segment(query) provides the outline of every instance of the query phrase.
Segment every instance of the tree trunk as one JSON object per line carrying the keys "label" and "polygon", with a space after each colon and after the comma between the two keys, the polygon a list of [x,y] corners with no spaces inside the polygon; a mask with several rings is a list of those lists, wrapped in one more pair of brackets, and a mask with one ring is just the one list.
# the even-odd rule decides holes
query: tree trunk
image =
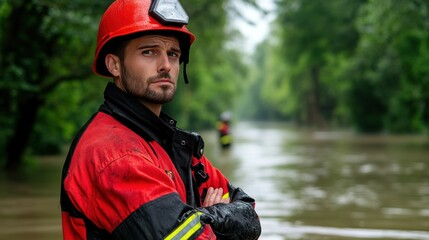
{"label": "tree trunk", "polygon": [[32,1],[19,1],[14,3],[5,30],[5,38],[3,43],[5,47],[5,59],[9,60],[5,63],[7,67],[20,70],[21,74],[12,75],[8,78],[16,78],[14,90],[15,94],[11,102],[15,102],[15,109],[9,111],[13,120],[13,133],[6,141],[5,158],[6,162],[5,169],[9,171],[16,171],[21,167],[25,151],[27,147],[36,120],[37,114],[42,104],[41,88],[43,81],[46,77],[48,66],[45,59],[49,59],[53,41],[50,41],[52,37],[47,38],[41,28],[44,18],[49,10],[47,6],[37,4]]}
{"label": "tree trunk", "polygon": [[309,102],[307,120],[310,125],[318,128],[322,128],[326,127],[326,122],[321,112],[320,93],[320,87],[319,70],[317,67],[313,67],[312,69],[311,67],[311,82],[310,91]]}
{"label": "tree trunk", "polygon": [[8,140],[6,146],[7,146],[6,153],[6,161],[5,170],[10,171],[16,171],[22,166],[23,156],[33,129],[36,119],[38,111],[42,105],[42,101],[40,99],[36,94],[31,97],[27,97],[23,101],[19,103],[18,108],[17,118],[15,124],[13,134]]}

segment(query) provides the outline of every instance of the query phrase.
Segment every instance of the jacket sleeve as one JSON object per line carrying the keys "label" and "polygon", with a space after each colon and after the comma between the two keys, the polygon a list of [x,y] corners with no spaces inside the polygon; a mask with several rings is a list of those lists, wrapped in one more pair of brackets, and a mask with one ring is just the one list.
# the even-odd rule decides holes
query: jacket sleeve
{"label": "jacket sleeve", "polygon": [[243,239],[254,240],[258,239],[261,233],[261,227],[258,215],[257,214],[254,209],[254,199],[250,197],[242,190],[229,185],[232,194],[231,199],[231,203],[227,204],[222,203],[199,209],[202,213],[201,217],[201,221],[210,225],[219,239],[226,240],[238,240]]}
{"label": "jacket sleeve", "polygon": [[201,195],[204,199],[204,189],[211,187],[218,188],[222,187],[226,197],[230,197],[231,203],[227,204],[217,204],[212,206],[198,209],[202,212],[201,218],[202,222],[210,225],[218,238],[221,239],[250,239],[248,240],[257,239],[261,233],[261,227],[258,215],[254,209],[255,207],[255,200],[248,195],[240,188],[234,187],[219,170],[212,166],[207,158],[203,157],[201,161],[204,165],[209,177],[207,182],[202,185],[200,190],[202,193]]}
{"label": "jacket sleeve", "polygon": [[88,168],[84,167],[68,178],[68,193],[75,206],[92,222],[99,228],[107,230],[114,239],[140,240],[145,239],[195,239],[205,232],[210,227],[205,225],[200,219],[201,213],[184,202],[176,191],[174,183],[166,173],[148,161],[143,160],[141,156],[125,155],[110,163],[105,167],[92,179],[83,179],[89,174],[83,174]]}

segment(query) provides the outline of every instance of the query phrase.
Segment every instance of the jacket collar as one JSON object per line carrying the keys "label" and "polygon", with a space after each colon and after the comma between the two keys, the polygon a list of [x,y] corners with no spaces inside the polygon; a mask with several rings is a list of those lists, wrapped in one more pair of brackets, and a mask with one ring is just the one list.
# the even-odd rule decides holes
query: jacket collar
{"label": "jacket collar", "polygon": [[129,128],[146,138],[150,138],[155,140],[164,146],[168,141],[170,144],[174,135],[176,127],[176,120],[175,120],[163,112],[162,111],[159,117],[138,101],[138,99],[120,89],[113,83],[109,82],[105,90],[104,95],[105,101],[99,110],[106,112],[114,117]]}

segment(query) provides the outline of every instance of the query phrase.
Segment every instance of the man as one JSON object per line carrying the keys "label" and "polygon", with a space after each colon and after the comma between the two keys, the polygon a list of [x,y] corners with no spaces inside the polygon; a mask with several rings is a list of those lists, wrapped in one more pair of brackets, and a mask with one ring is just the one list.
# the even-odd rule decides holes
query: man
{"label": "man", "polygon": [[261,231],[259,219],[254,209],[254,200],[240,189],[232,186],[219,170],[213,167],[203,153],[204,143],[198,134],[181,130],[176,127],[176,121],[162,112],[162,104],[171,101],[175,93],[180,66],[183,62],[185,79],[190,47],[196,37],[186,28],[188,17],[178,1],[117,0],[107,9],[100,22],[93,70],[96,74],[112,78],[114,83],[108,83],[104,95],[106,100],[77,135],[72,144],[63,169],[61,196],[63,235],[64,239],[198,239],[257,239]]}
{"label": "man", "polygon": [[228,111],[224,112],[222,112],[220,116],[220,120],[218,125],[218,129],[220,146],[224,149],[228,148],[231,146],[232,142],[232,138],[230,130],[231,113]]}

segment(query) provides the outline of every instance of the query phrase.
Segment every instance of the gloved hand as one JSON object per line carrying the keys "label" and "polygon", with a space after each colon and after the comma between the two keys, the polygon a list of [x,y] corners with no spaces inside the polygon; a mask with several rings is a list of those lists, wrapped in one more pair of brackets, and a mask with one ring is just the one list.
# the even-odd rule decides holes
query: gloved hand
{"label": "gloved hand", "polygon": [[212,206],[197,209],[202,212],[200,217],[201,221],[210,225],[218,238],[222,240],[257,240],[261,233],[261,228],[259,218],[251,204],[240,200],[228,204],[222,203],[216,204]]}

